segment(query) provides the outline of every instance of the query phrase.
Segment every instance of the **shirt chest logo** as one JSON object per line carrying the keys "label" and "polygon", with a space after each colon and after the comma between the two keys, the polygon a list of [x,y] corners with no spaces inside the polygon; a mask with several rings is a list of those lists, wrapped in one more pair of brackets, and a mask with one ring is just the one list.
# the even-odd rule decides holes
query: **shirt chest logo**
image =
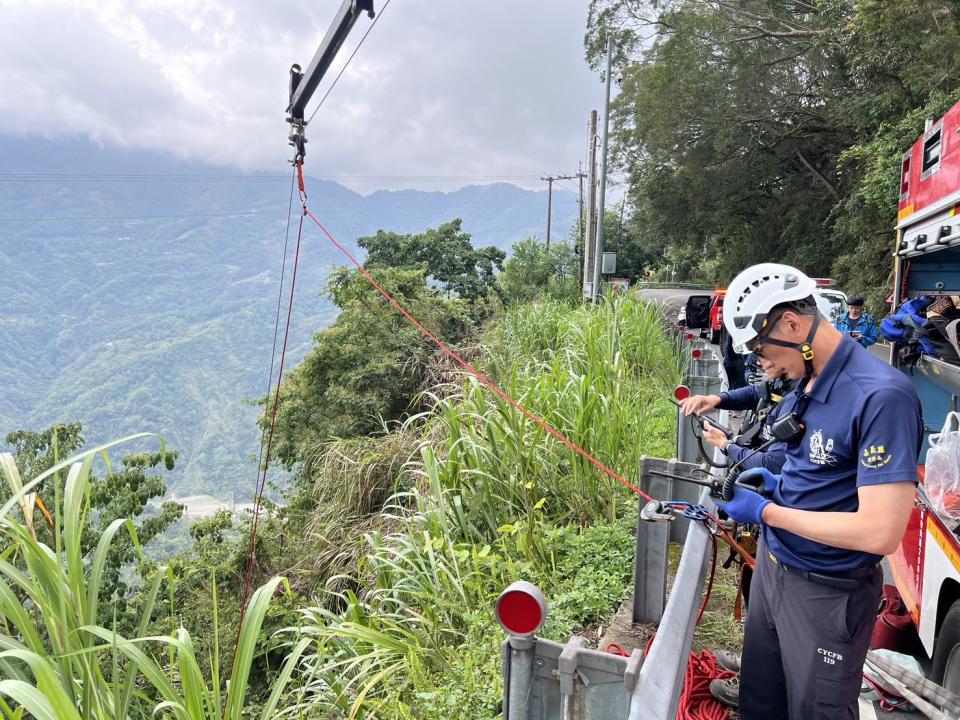
{"label": "shirt chest logo", "polygon": [[837,458],[832,452],[834,445],[834,440],[831,438],[824,440],[822,429],[818,429],[810,436],[809,443],[810,449],[809,458],[810,462],[819,465],[833,465],[837,463]]}

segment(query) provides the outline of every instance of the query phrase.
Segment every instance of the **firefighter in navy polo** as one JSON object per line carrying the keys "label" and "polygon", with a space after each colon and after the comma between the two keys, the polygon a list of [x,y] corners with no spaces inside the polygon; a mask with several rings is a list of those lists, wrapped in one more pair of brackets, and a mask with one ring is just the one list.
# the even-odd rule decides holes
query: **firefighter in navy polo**
{"label": "firefighter in navy polo", "polygon": [[731,501],[720,506],[737,522],[763,525],[745,630],[741,672],[740,709],[742,720],[828,720],[857,717],[862,668],[876,614],[882,582],[881,559],[899,546],[913,505],[917,460],[923,435],[920,402],[907,378],[830,325],[818,312],[814,298],[815,282],[799,271],[786,265],[767,263],[746,269],[729,285],[723,319],[740,352],[754,351],[768,375],[799,379],[798,387],[784,402],[783,412],[797,412],[804,427],[801,435],[787,444],[783,469],[778,477],[758,468],[740,476],[762,476],[763,495],[738,486]]}

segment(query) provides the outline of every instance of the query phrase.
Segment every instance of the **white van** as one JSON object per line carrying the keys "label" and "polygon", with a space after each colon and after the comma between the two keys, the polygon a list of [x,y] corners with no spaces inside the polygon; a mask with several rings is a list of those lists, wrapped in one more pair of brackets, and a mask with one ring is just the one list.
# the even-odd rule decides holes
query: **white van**
{"label": "white van", "polygon": [[846,314],[848,309],[847,296],[841,291],[834,289],[819,288],[815,293],[815,297],[820,313],[828,319],[833,324],[837,318]]}

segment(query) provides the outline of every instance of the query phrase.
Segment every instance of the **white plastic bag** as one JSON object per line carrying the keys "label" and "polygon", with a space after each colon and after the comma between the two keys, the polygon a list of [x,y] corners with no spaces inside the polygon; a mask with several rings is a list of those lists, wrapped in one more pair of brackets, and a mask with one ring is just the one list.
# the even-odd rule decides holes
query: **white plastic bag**
{"label": "white plastic bag", "polygon": [[951,411],[947,416],[941,433],[930,436],[930,447],[927,453],[925,467],[925,489],[932,506],[942,518],[955,522],[960,521],[960,414]]}

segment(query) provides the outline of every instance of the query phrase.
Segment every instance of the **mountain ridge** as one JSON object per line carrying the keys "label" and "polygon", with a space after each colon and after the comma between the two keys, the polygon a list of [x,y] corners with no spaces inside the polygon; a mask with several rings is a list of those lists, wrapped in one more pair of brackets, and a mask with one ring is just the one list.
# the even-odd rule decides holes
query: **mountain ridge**
{"label": "mountain ridge", "polygon": [[[0,435],[21,428],[38,430],[58,422],[82,420],[89,444],[140,431],[158,432],[182,455],[168,485],[179,494],[202,493],[243,501],[253,490],[257,446],[256,409],[246,401],[265,395],[286,236],[288,281],[298,210],[295,197],[288,236],[289,179],[240,176],[234,170],[154,157],[150,154],[38,140],[32,148],[9,138],[0,138],[0,150],[8,160],[0,174],[0,268],[6,281],[0,288]],[[476,244],[509,248],[516,240],[543,233],[547,194],[504,183],[466,186],[454,191],[380,190],[364,195],[329,180],[308,179],[310,208],[351,252],[359,252],[355,239],[381,229],[404,233],[419,232],[459,216]],[[304,231],[287,370],[310,350],[312,333],[332,323],[337,310],[320,295],[330,269],[347,261],[311,224]],[[555,234],[562,235],[576,222],[577,204],[571,193],[554,192]],[[70,158],[72,164],[50,165],[55,157]]]}

